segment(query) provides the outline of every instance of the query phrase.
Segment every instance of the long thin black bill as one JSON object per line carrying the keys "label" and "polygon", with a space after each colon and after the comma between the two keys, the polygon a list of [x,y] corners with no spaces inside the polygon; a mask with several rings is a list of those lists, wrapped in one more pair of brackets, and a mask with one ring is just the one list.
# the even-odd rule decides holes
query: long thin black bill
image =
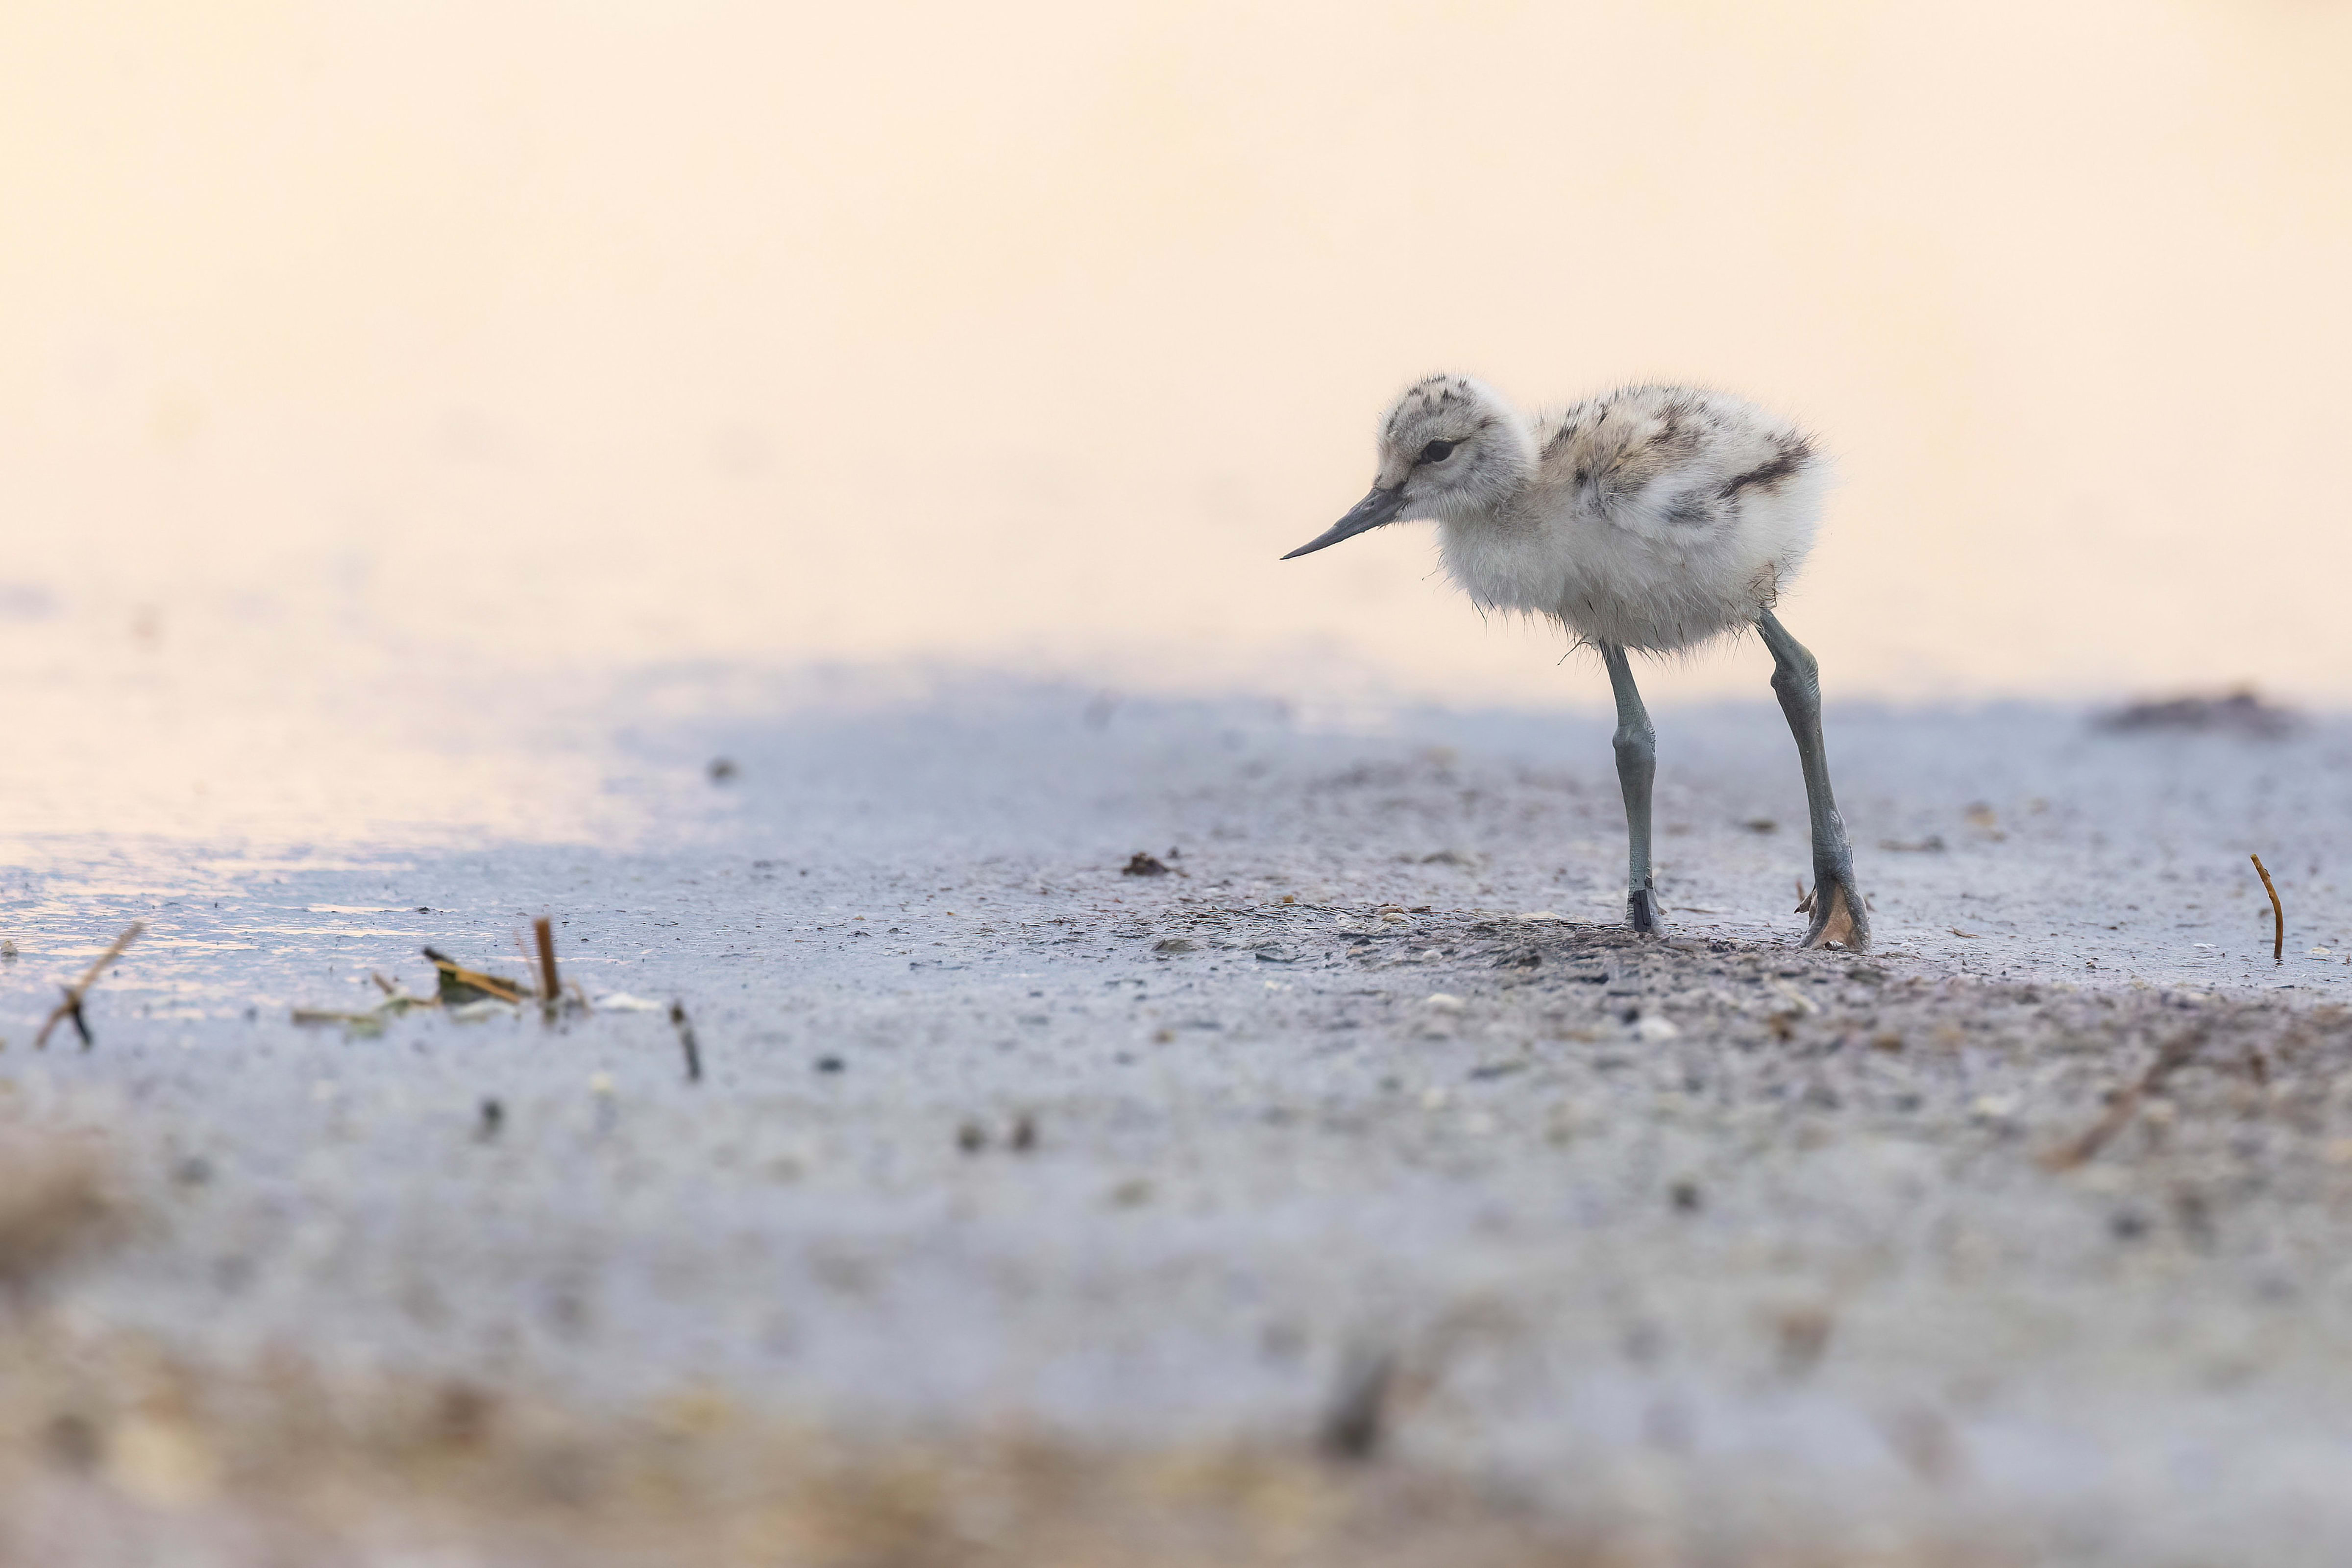
{"label": "long thin black bill", "polygon": [[1281,558],[1286,560],[1318,551],[1359,534],[1396,520],[1403,506],[1402,488],[1375,487],[1349,513],[1321,535]]}

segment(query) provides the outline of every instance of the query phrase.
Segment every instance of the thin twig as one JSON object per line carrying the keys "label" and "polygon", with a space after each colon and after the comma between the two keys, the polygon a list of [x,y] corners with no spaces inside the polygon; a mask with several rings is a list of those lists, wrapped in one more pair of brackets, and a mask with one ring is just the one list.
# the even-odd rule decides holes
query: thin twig
{"label": "thin twig", "polygon": [[698,1042],[682,1001],[674,1000],[670,1006],[669,1018],[677,1033],[685,1061],[687,1080],[690,1082],[699,1082],[702,1074]]}
{"label": "thin twig", "polygon": [[93,962],[76,983],[64,988],[64,998],[48,1016],[35,1039],[36,1050],[46,1049],[47,1039],[59,1019],[70,1019],[81,1039],[84,1051],[94,1043],[82,1011],[87,991],[144,929],[143,922],[134,922]]}
{"label": "thin twig", "polygon": [[2283,963],[2284,925],[2282,903],[2273,880],[2261,860],[2259,854],[2252,854],[2250,858],[2261,878],[2273,907],[2274,919],[2274,965]]}
{"label": "thin twig", "polygon": [[2119,1094],[2098,1121],[2076,1137],[2042,1156],[2040,1164],[2053,1172],[2074,1168],[2089,1160],[2131,1121],[2147,1097],[2159,1090],[2172,1072],[2191,1060],[2206,1040],[2204,1029],[2189,1029],[2163,1046],[2137,1082]]}

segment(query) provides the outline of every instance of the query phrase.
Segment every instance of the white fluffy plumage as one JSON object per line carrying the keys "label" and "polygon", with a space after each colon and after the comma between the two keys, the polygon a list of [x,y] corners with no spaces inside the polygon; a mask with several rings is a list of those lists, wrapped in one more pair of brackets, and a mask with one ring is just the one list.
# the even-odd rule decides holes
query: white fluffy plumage
{"label": "white fluffy plumage", "polygon": [[1727,393],[1680,386],[1633,385],[1530,419],[1487,386],[1465,376],[1434,376],[1411,386],[1382,418],[1375,494],[1392,494],[1395,519],[1433,518],[1441,524],[1444,563],[1453,579],[1480,605],[1555,618],[1583,640],[1643,651],[1671,652],[1751,624],[1801,567],[1811,545],[1830,470],[1814,440],[1793,424]]}

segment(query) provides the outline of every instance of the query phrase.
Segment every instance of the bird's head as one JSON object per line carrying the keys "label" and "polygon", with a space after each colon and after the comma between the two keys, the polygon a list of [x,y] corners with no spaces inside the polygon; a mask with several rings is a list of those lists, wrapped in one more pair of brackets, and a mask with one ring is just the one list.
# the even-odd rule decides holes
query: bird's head
{"label": "bird's head", "polygon": [[1324,533],[1283,559],[1294,559],[1393,521],[1427,518],[1460,522],[1487,512],[1523,488],[1537,464],[1532,437],[1525,419],[1493,390],[1471,378],[1442,375],[1427,378],[1408,388],[1382,418],[1379,439],[1379,471],[1372,489],[1353,509]]}

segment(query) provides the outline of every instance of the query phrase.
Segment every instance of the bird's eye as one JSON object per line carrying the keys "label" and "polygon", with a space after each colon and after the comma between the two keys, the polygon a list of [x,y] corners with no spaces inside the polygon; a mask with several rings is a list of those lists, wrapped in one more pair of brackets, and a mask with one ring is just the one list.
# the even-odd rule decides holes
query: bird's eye
{"label": "bird's eye", "polygon": [[1428,443],[1422,450],[1415,460],[1417,465],[1440,462],[1450,456],[1459,444],[1454,441],[1439,440]]}

